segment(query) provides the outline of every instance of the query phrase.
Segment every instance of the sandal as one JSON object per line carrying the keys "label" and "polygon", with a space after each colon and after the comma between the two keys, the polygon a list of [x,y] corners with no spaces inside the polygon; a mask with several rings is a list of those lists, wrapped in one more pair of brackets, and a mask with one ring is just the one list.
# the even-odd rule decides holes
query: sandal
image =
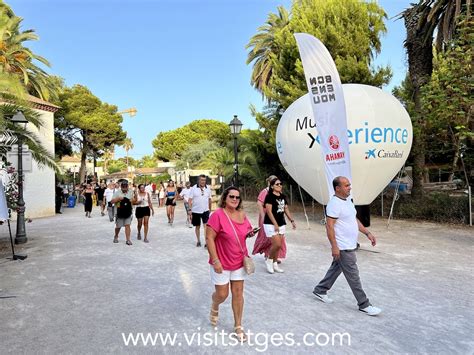
{"label": "sandal", "polygon": [[113,241],[113,243],[119,243],[119,242],[118,238],[114,238]]}
{"label": "sandal", "polygon": [[126,242],[126,246],[127,245],[131,246],[132,244],[133,243],[129,240],[127,240]]}
{"label": "sandal", "polygon": [[217,325],[218,319],[218,310],[213,309],[213,304],[211,305],[210,316],[210,322],[213,327],[215,327]]}
{"label": "sandal", "polygon": [[234,326],[234,331],[233,336],[241,343],[243,343],[247,341],[247,337],[245,333],[244,328],[241,326],[236,326],[235,328]]}
{"label": "sandal", "polygon": [[142,234],[138,233],[137,238],[137,240],[141,240],[141,235]]}
{"label": "sandal", "polygon": [[148,239],[144,239],[144,243],[149,243],[149,240]]}

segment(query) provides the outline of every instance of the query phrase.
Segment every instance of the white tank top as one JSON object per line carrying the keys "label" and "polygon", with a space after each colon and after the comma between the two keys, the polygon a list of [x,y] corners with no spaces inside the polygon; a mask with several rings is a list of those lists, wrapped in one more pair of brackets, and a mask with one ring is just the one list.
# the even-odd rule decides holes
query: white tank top
{"label": "white tank top", "polygon": [[137,199],[138,204],[135,206],[140,207],[147,207],[148,205],[148,193],[145,194],[145,196],[141,196],[139,192]]}

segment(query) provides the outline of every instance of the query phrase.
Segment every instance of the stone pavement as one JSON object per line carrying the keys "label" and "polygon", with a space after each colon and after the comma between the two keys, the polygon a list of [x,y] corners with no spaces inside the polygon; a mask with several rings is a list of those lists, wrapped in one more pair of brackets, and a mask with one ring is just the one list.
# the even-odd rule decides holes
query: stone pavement
{"label": "stone pavement", "polygon": [[[465,354],[474,352],[473,274],[474,236],[470,228],[421,222],[393,221],[387,231],[384,219],[373,218],[372,230],[380,242],[374,249],[362,237],[358,258],[363,286],[373,304],[384,309],[380,317],[370,317],[358,312],[356,302],[342,275],[330,293],[335,303],[327,305],[314,299],[311,292],[314,286],[323,276],[332,260],[323,226],[313,221],[308,229],[302,215],[297,213],[298,230],[287,233],[288,257],[283,264],[284,274],[265,273],[263,257],[256,256],[257,273],[249,277],[245,284],[244,327],[259,335],[251,339],[252,344],[236,345],[220,332],[231,332],[234,323],[229,300],[221,306],[218,329],[213,331],[208,321],[211,291],[206,249],[196,247],[193,229],[185,228],[183,206],[178,204],[175,226],[168,227],[164,209],[160,208],[151,221],[150,244],[136,241],[136,230],[132,229],[134,246],[125,246],[122,230],[120,244],[112,244],[113,225],[95,209],[91,219],[85,219],[81,205],[54,217],[34,220],[27,228],[29,242],[20,248],[29,257],[23,261],[9,261],[3,248],[0,261],[0,353],[210,353],[260,353],[265,350],[270,354],[307,353],[450,353]],[[157,338],[154,345],[133,344],[129,337],[141,332]],[[254,205],[246,209],[253,223],[257,220]],[[0,238],[4,241],[7,236],[6,227],[1,227]],[[166,347],[160,342],[167,332],[169,337]],[[169,345],[175,335],[175,345]],[[347,333],[342,339],[338,334]]]}

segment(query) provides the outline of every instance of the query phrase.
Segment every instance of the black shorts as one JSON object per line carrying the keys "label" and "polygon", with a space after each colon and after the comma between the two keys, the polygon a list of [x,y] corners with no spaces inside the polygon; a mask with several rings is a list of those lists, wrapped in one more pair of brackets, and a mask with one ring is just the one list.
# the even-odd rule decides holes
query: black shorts
{"label": "black shorts", "polygon": [[167,198],[165,204],[167,206],[176,206],[176,201],[175,203],[174,199],[171,199]]}
{"label": "black shorts", "polygon": [[207,211],[203,213],[192,213],[192,225],[195,226],[200,226],[201,224],[201,219],[203,224],[207,224],[209,217],[210,212],[208,211]]}
{"label": "black shorts", "polygon": [[140,219],[146,216],[150,216],[150,207],[148,206],[144,207],[137,207],[135,211],[135,215],[137,219]]}

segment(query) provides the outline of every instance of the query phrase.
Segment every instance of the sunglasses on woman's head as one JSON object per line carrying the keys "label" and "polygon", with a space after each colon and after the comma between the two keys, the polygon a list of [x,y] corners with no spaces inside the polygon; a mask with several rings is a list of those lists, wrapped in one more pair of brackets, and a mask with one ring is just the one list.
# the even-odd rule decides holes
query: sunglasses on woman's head
{"label": "sunglasses on woman's head", "polygon": [[240,200],[240,196],[232,195],[228,195],[229,198],[232,199]]}

